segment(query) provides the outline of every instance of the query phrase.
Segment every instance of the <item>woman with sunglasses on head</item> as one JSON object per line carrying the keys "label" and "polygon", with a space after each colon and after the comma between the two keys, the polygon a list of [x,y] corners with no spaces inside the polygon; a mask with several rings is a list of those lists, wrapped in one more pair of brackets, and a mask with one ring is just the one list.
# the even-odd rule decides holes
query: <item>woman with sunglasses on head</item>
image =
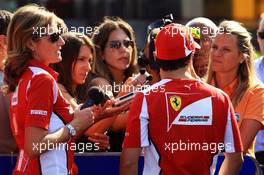
{"label": "woman with sunglasses on head", "polygon": [[[94,64],[92,70],[94,76],[90,82],[93,85],[99,86],[104,89],[105,93],[112,99],[116,97],[121,96],[131,91],[135,90],[134,86],[138,83],[133,77],[132,79],[132,74],[137,73],[137,50],[136,48],[134,32],[131,26],[126,22],[119,18],[105,18],[103,22],[99,26],[97,31],[93,34],[92,38],[94,43],[96,47],[96,56]],[[126,120],[127,112],[122,112],[114,117],[103,120],[98,123],[88,130],[88,134],[92,134],[96,132],[103,133],[108,130],[108,134],[110,138],[110,151],[121,151],[122,147],[122,143],[126,126]],[[126,103],[122,105],[128,108],[130,103]]]}
{"label": "woman with sunglasses on head", "polygon": [[8,44],[8,56],[5,62],[4,74],[5,90],[6,93],[11,93],[11,110],[10,117],[12,130],[19,148],[19,152],[16,166],[13,172],[14,175],[31,174],[37,175],[40,174],[54,175],[77,174],[77,168],[74,163],[73,156],[73,151],[70,146],[75,138],[86,129],[94,123],[94,115],[91,108],[81,110],[77,108],[74,112],[63,97],[59,89],[56,81],[57,73],[50,68],[49,64],[61,61],[61,55],[60,48],[64,45],[64,41],[60,35],[60,31],[61,27],[65,26],[64,22],[53,13],[49,12],[43,7],[35,5],[28,5],[20,8],[16,11],[10,23],[7,36]]}
{"label": "woman with sunglasses on head", "polygon": [[206,81],[207,71],[208,71],[209,59],[209,55],[211,47],[212,42],[217,30],[217,26],[216,25],[211,19],[203,17],[196,17],[187,22],[186,26],[192,28],[193,32],[194,39],[198,42],[201,47],[200,49],[196,49],[194,55],[192,62],[193,60],[193,66],[195,71],[200,78],[204,81]]}
{"label": "woman with sunglasses on head", "polygon": [[219,30],[212,44],[210,64],[208,78],[208,82],[221,89],[227,93],[232,101],[238,121],[244,152],[249,154],[254,157],[254,143],[257,132],[264,127],[264,87],[255,79],[253,66],[254,52],[251,42],[251,36],[247,30],[237,22],[233,21],[223,21],[219,26]]}

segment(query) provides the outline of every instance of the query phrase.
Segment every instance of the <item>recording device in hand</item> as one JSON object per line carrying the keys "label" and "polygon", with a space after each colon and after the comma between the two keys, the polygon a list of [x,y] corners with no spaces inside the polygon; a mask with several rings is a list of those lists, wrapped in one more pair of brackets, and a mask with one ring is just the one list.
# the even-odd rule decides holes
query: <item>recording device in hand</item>
{"label": "recording device in hand", "polygon": [[140,72],[135,78],[136,81],[137,79],[137,83],[138,82],[143,85],[143,84],[147,83],[147,82],[152,80],[153,79],[152,75],[151,75],[147,72],[145,68],[141,68],[139,72]]}
{"label": "recording device in hand", "polygon": [[80,109],[82,109],[90,107],[94,105],[94,104],[96,105],[100,104],[103,105],[108,99],[109,101],[109,98],[100,87],[94,86],[92,86],[88,91],[88,100],[82,105]]}
{"label": "recording device in hand", "polygon": [[[100,104],[103,105],[106,101],[110,99],[104,92],[102,88],[96,86],[92,86],[88,91],[88,100],[82,105],[80,109],[82,109],[90,107],[94,105],[94,104],[96,105]],[[139,70],[141,71],[140,72],[135,78],[140,84],[145,85],[150,81],[152,80],[152,76],[146,71],[147,70],[143,68]],[[130,93],[129,93],[116,99],[117,102],[113,105],[115,106],[118,106],[132,99],[138,90],[135,91]]]}
{"label": "recording device in hand", "polygon": [[148,85],[148,82],[152,80],[152,75],[147,72],[145,68],[141,68],[140,71],[140,72],[135,78],[142,86],[134,91],[127,94],[123,96],[116,98],[116,104],[115,102],[114,106],[118,106],[130,100],[134,97],[136,93],[146,88],[146,85]]}
{"label": "recording device in hand", "polygon": [[135,95],[137,91],[133,91],[135,92],[131,92],[123,96],[116,98],[116,102],[115,102],[114,106],[119,106],[128,101],[132,99]]}

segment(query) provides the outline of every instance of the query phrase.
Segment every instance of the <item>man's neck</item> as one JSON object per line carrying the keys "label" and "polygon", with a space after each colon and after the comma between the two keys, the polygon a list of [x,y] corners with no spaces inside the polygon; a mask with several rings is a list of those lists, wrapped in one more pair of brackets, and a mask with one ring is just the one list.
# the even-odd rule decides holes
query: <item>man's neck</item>
{"label": "man's neck", "polygon": [[192,71],[191,73],[189,66],[186,66],[186,67],[171,71],[165,71],[161,69],[160,68],[160,73],[161,79],[197,79],[192,75]]}

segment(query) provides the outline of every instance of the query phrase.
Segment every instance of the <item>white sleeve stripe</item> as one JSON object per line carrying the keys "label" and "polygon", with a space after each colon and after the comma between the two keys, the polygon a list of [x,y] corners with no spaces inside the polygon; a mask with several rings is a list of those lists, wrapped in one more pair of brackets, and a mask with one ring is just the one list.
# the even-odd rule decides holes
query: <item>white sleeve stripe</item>
{"label": "white sleeve stripe", "polygon": [[58,87],[56,82],[54,79],[53,90],[53,99],[54,97],[53,101],[54,105],[57,101],[58,93]]}
{"label": "white sleeve stripe", "polygon": [[234,139],[232,126],[231,115],[230,111],[230,107],[229,106],[228,113],[226,127],[224,141],[225,148],[225,152],[230,153],[235,152]]}
{"label": "white sleeve stripe", "polygon": [[28,95],[28,91],[29,89],[31,84],[31,80],[29,80],[29,81],[26,88],[26,101],[28,101],[28,96],[27,93]]}
{"label": "white sleeve stripe", "polygon": [[21,150],[18,157],[18,162],[17,171],[20,171],[21,170],[22,162],[24,158],[24,150]]}
{"label": "white sleeve stripe", "polygon": [[145,147],[150,145],[149,140],[148,129],[148,125],[149,117],[147,109],[147,102],[145,96],[144,96],[142,104],[140,116],[139,115],[140,123],[140,130],[141,138],[140,136],[141,140],[141,147]]}

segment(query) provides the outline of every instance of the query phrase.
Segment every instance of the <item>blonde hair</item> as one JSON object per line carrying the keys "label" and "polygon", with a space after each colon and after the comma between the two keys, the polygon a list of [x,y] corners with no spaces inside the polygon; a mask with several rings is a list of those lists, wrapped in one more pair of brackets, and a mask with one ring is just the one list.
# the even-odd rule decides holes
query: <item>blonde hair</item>
{"label": "blonde hair", "polygon": [[8,44],[7,51],[8,56],[4,64],[5,65],[4,70],[5,77],[4,80],[5,85],[4,86],[5,93],[14,92],[20,78],[28,66],[29,59],[32,59],[32,51],[28,48],[26,43],[32,38],[35,31],[35,29],[41,29],[50,25],[54,22],[60,28],[66,26],[62,19],[58,18],[54,13],[50,12],[43,7],[39,6],[35,4],[32,4],[21,7],[15,13],[9,25],[7,35]]}
{"label": "blonde hair", "polygon": [[105,63],[102,58],[102,54],[106,46],[109,36],[111,32],[117,29],[122,29],[127,35],[134,43],[132,54],[132,58],[131,63],[127,69],[125,71],[125,76],[126,78],[131,77],[133,73],[137,72],[137,51],[134,32],[131,26],[126,22],[120,18],[116,17],[116,18],[105,17],[103,21],[99,26],[97,32],[96,31],[92,37],[92,39],[95,45],[96,51],[96,56],[93,67],[92,68],[93,73],[94,73],[105,78],[112,83],[113,83],[113,78],[110,71],[108,67]]}
{"label": "blonde hair", "polygon": [[[254,48],[251,42],[251,38],[252,38],[249,32],[239,23],[235,21],[230,21],[224,20],[226,21],[221,22],[219,26],[220,31],[218,32],[221,32],[234,35],[237,39],[237,46],[240,53],[243,54],[244,60],[239,66],[237,73],[238,84],[236,88],[235,88],[231,98],[233,103],[234,107],[238,104],[247,90],[252,86],[255,79],[253,66],[253,62],[255,55]],[[212,71],[211,66],[211,62],[210,64],[207,83],[211,83],[214,78],[216,73]]]}

